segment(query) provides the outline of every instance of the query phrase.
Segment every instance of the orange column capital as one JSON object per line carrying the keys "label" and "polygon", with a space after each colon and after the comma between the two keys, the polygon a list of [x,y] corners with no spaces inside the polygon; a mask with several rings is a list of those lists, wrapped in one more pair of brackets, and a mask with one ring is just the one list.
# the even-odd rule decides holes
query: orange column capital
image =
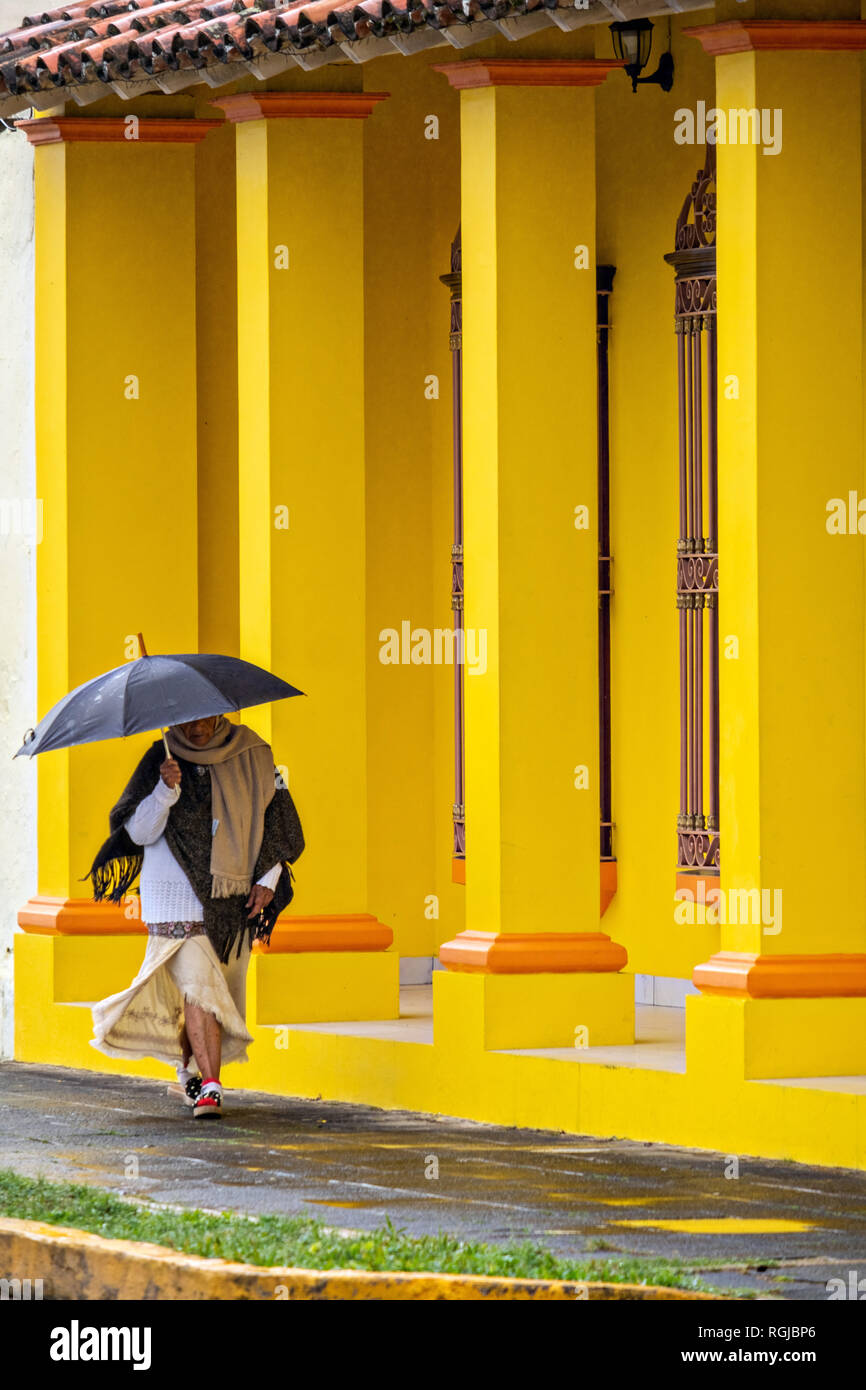
{"label": "orange column capital", "polygon": [[171,143],[193,144],[202,141],[211,130],[224,124],[220,119],[187,119],[153,118],[132,115],[120,118],[62,117],[17,120],[15,127],[23,132],[31,145],[38,146],[63,143],[127,143],[131,145],[146,143]]}
{"label": "orange column capital", "polygon": [[687,36],[698,39],[708,54],[719,56],[750,51],[778,52],[807,51],[819,52],[858,51],[866,49],[866,20],[810,20],[768,19],[727,21],[715,24],[689,27],[683,31]]}
{"label": "orange column capital", "polygon": [[596,87],[603,83],[611,71],[622,69],[623,63],[618,60],[586,59],[555,60],[551,59],[472,59],[435,66],[435,70],[444,74],[453,88],[463,90],[490,87]]}
{"label": "orange column capital", "polygon": [[385,92],[324,91],[290,91],[234,94],[210,104],[224,111],[228,121],[235,124],[262,119],[311,118],[365,119],[372,114],[377,104],[387,99],[390,94]]}

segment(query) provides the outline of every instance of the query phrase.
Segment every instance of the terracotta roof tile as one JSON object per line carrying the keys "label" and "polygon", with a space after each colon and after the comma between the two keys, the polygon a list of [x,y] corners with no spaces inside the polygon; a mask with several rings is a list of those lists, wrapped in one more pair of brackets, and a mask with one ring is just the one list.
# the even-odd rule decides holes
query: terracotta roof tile
{"label": "terracotta roof tile", "polygon": [[[318,0],[281,4],[274,0],[168,0],[150,5],[143,0],[99,0],[95,3],[76,3],[24,17],[19,27],[0,35],[0,118],[32,107],[50,107],[67,96],[85,105],[111,90],[130,96],[164,87],[173,91],[205,81],[217,88],[253,72],[263,77],[296,64],[304,68],[352,56],[361,62],[384,51],[405,52],[437,42],[465,47],[477,26],[479,41],[490,33],[490,26],[507,22],[502,31],[512,39],[546,21],[564,30],[610,20],[610,0],[590,0],[589,10],[575,10],[574,0],[359,0]],[[706,0],[618,0],[630,14],[657,14],[706,7]]]}

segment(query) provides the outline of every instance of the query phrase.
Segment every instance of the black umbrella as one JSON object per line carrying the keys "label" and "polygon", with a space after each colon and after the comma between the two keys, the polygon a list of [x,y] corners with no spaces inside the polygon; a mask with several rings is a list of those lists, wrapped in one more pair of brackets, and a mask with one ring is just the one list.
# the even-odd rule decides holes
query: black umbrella
{"label": "black umbrella", "polygon": [[25,742],[14,756],[32,755],[46,751],[135,734],[275,701],[304,693],[260,667],[229,656],[205,654],[147,655],[140,638],[141,657],[88,681],[65,696],[25,737]]}

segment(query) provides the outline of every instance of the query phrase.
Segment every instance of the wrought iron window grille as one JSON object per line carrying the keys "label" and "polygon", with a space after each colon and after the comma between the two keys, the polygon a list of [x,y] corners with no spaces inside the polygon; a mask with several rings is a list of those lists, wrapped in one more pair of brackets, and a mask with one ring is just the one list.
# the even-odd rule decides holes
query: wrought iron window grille
{"label": "wrought iron window grille", "polygon": [[704,164],[685,199],[676,224],[675,250],[664,257],[675,270],[675,329],[677,345],[678,401],[679,527],[676,549],[676,603],[679,629],[680,805],[677,817],[678,870],[718,875],[720,859],[719,788],[719,613],[718,501],[716,215],[715,148],[707,145]]}

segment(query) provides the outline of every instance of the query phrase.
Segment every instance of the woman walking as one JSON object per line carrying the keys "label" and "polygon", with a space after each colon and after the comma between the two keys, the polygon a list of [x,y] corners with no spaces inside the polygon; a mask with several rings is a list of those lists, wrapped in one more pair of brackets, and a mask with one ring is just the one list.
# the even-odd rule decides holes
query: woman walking
{"label": "woman walking", "polygon": [[141,915],[147,926],[148,942],[142,968],[130,986],[93,1007],[94,1035],[91,1045],[109,1056],[128,1058],[152,1057],[176,1066],[178,1079],[196,1118],[218,1117],[221,1112],[221,1063],[246,1060],[250,1037],[245,1020],[246,977],[253,940],[268,941],[275,922],[293,896],[290,867],[304,850],[303,834],[291,796],[276,773],[270,746],[252,730],[216,715],[173,726],[167,731],[168,758],[161,738],[145,754],[109,817],[111,834],[97,855],[90,873],[95,899],[121,902],[140,873]]}

